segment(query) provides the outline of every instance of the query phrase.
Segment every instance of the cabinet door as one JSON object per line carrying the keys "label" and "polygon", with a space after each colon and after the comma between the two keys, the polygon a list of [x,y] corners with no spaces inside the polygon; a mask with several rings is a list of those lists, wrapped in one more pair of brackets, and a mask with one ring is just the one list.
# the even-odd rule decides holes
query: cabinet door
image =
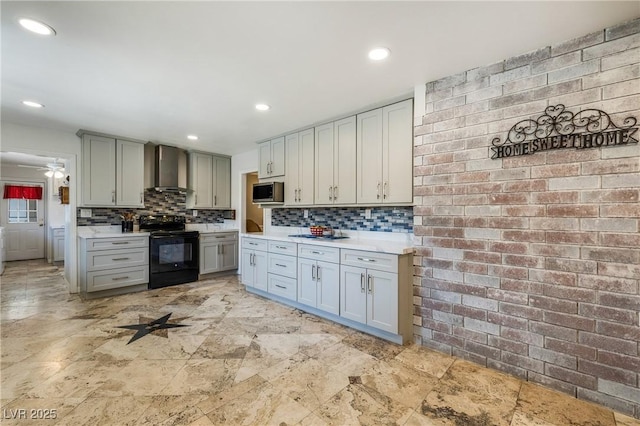
{"label": "cabinet door", "polygon": [[270,172],[269,176],[281,176],[285,175],[285,138],[283,137],[271,140],[271,165]]}
{"label": "cabinet door", "polygon": [[339,265],[337,264],[326,262],[317,262],[316,276],[317,282],[317,308],[330,313],[337,315],[339,314],[340,306],[340,278]]}
{"label": "cabinet door", "polygon": [[333,176],[334,185],[333,200],[335,204],[352,204],[356,203],[356,116],[334,122],[334,145]]}
{"label": "cabinet door", "polygon": [[314,171],[315,167],[314,136],[314,129],[309,129],[299,133],[299,155],[298,160],[299,164],[298,177],[298,205],[313,205],[314,201]]}
{"label": "cabinet door", "polygon": [[299,166],[302,166],[299,162],[299,133],[294,133],[296,134],[287,135],[285,139],[286,153],[286,167],[287,173],[285,177],[285,205],[294,205],[298,204],[299,177]]}
{"label": "cabinet door", "polygon": [[228,241],[220,244],[220,254],[219,267],[221,271],[228,270],[237,269],[238,265],[238,245],[236,241]]}
{"label": "cabinet door", "polygon": [[254,254],[254,266],[255,270],[254,283],[254,287],[261,290],[267,291],[268,286],[267,265],[267,252],[255,251]]}
{"label": "cabinet door", "polygon": [[63,261],[64,259],[64,252],[65,240],[64,236],[54,236],[53,241],[53,261]]}
{"label": "cabinet door", "polygon": [[193,197],[191,205],[192,208],[211,208],[213,204],[213,197],[212,184],[213,178],[212,169],[213,165],[211,156],[206,154],[192,153],[190,158],[191,160],[191,170],[192,184],[190,189],[194,191],[192,195]]}
{"label": "cabinet door", "polygon": [[315,191],[314,196],[315,204],[333,204],[333,195],[332,197],[334,182],[333,183],[334,158],[334,123],[329,123],[315,128]]}
{"label": "cabinet door", "polygon": [[382,172],[382,108],[357,115],[357,203],[382,203],[382,187],[383,183]]}
{"label": "cabinet door", "polygon": [[314,307],[317,307],[317,294],[315,274],[316,261],[305,259],[298,259],[298,281],[297,302]]}
{"label": "cabinet door", "polygon": [[270,172],[271,154],[271,142],[264,142],[259,145],[259,163],[258,178],[265,178],[270,177],[269,170]]}
{"label": "cabinet door", "polygon": [[255,277],[255,269],[253,263],[253,258],[254,250],[242,250],[241,259],[242,264],[241,279],[242,283],[247,286],[254,287]]}
{"label": "cabinet door", "polygon": [[205,274],[220,271],[220,249],[221,245],[218,243],[209,243],[207,244],[201,244],[200,249],[200,274]]}
{"label": "cabinet door", "polygon": [[412,99],[388,106],[383,108],[383,176],[383,203],[408,203],[413,201],[412,193],[413,185],[413,103]]}
{"label": "cabinet door", "polygon": [[114,206],[116,202],[116,156],[115,139],[85,134],[83,138],[82,155],[83,159],[82,164],[82,204],[88,206]]}
{"label": "cabinet door", "polygon": [[224,157],[213,157],[213,161],[215,165],[215,190],[213,207],[218,208],[230,208],[231,204],[230,184],[231,178],[231,162],[230,158]]}
{"label": "cabinet door", "polygon": [[367,317],[367,313],[366,304],[367,300],[366,293],[366,269],[341,265],[340,270],[340,316],[352,320],[365,324]]}
{"label": "cabinet door", "polygon": [[116,147],[117,158],[116,162],[117,198],[116,204],[119,206],[144,207],[144,145],[140,143],[122,140],[116,140]]}
{"label": "cabinet door", "polygon": [[398,329],[398,289],[397,274],[372,270],[367,270],[367,324],[374,327],[393,333],[397,333]]}

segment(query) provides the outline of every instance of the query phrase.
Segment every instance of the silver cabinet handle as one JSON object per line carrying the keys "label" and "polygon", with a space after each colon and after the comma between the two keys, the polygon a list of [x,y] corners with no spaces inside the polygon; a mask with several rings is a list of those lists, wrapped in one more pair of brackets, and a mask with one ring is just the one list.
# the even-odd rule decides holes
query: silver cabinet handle
{"label": "silver cabinet handle", "polygon": [[118,277],[112,278],[112,281],[117,281],[129,279],[128,275],[123,277]]}
{"label": "silver cabinet handle", "polygon": [[275,266],[286,268],[286,265],[281,264],[277,264],[276,262]]}
{"label": "silver cabinet handle", "polygon": [[276,284],[275,283],[275,287],[283,289],[286,289],[287,287]]}
{"label": "silver cabinet handle", "polygon": [[123,241],[121,242],[112,242],[112,245],[125,245],[130,243],[127,241]]}
{"label": "silver cabinet handle", "polygon": [[115,203],[115,191],[116,190],[112,191],[112,203]]}
{"label": "silver cabinet handle", "polygon": [[301,196],[301,190],[302,192],[301,188],[298,188],[298,202],[301,202],[302,201]]}
{"label": "silver cabinet handle", "polygon": [[143,193],[140,193],[140,203],[143,204]]}
{"label": "silver cabinet handle", "polygon": [[331,186],[329,186],[329,200],[333,200],[333,187]]}
{"label": "silver cabinet handle", "polygon": [[127,257],[123,257],[125,258],[117,258],[111,259],[114,261],[120,261],[129,260],[129,258]]}
{"label": "silver cabinet handle", "polygon": [[360,282],[361,286],[361,293],[364,293],[365,291],[365,274],[363,273],[361,273],[361,278]]}
{"label": "silver cabinet handle", "polygon": [[217,195],[214,195],[214,205],[217,205]]}
{"label": "silver cabinet handle", "polygon": [[316,280],[320,281],[321,280],[320,271],[321,270],[320,266],[317,266],[316,269]]}
{"label": "silver cabinet handle", "polygon": [[323,252],[315,251],[311,251],[312,255],[313,254],[323,255],[325,253]]}
{"label": "silver cabinet handle", "polygon": [[386,199],[387,197],[387,192],[388,182],[385,181],[383,187],[383,198]]}
{"label": "silver cabinet handle", "polygon": [[379,181],[377,184],[377,199],[380,199],[380,187],[381,185]]}
{"label": "silver cabinet handle", "polygon": [[224,254],[224,245],[222,245],[221,244],[220,249],[221,254]]}
{"label": "silver cabinet handle", "polygon": [[359,257],[357,259],[361,261],[370,262],[376,262],[376,260],[374,259],[372,259]]}
{"label": "silver cabinet handle", "polygon": [[370,275],[368,275],[367,280],[368,293],[371,294],[373,293],[373,277]]}
{"label": "silver cabinet handle", "polygon": [[257,246],[259,244],[252,242],[248,242],[249,245]]}
{"label": "silver cabinet handle", "polygon": [[280,246],[276,245],[275,248],[286,250],[287,248],[288,247],[282,246]]}
{"label": "silver cabinet handle", "polygon": [[195,199],[194,204],[197,205],[198,204],[197,201],[197,194],[195,194]]}
{"label": "silver cabinet handle", "polygon": [[334,186],[333,193],[334,200],[337,200],[338,196],[338,187],[336,186]]}
{"label": "silver cabinet handle", "polygon": [[297,202],[298,200],[298,190],[296,189],[294,189],[294,202]]}
{"label": "silver cabinet handle", "polygon": [[312,280],[316,280],[316,266],[314,265],[312,265]]}
{"label": "silver cabinet handle", "polygon": [[252,254],[252,263],[253,261],[252,265],[254,266],[256,265],[255,260],[255,254]]}

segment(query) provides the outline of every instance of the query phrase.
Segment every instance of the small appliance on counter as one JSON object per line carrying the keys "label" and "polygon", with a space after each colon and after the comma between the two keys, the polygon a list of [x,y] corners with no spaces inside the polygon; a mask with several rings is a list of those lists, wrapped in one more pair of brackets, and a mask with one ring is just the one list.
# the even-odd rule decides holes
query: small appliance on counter
{"label": "small appliance on counter", "polygon": [[302,238],[308,238],[327,239],[331,240],[340,239],[345,239],[350,237],[344,236],[340,233],[336,235],[334,230],[330,227],[320,226],[314,225],[309,228],[311,234],[300,234],[288,235],[289,237]]}
{"label": "small appliance on counter", "polygon": [[149,289],[153,289],[190,282],[197,281],[199,272],[199,231],[185,231],[185,225],[186,221],[185,216],[163,215],[149,216],[140,216],[140,231],[150,231]]}

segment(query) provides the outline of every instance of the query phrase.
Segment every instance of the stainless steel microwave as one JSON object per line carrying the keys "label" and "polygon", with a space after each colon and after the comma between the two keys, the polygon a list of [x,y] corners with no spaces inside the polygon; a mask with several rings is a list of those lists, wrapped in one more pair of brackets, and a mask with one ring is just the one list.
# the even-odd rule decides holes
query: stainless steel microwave
{"label": "stainless steel microwave", "polygon": [[278,203],[284,203],[284,182],[262,182],[253,184],[252,202],[257,204]]}

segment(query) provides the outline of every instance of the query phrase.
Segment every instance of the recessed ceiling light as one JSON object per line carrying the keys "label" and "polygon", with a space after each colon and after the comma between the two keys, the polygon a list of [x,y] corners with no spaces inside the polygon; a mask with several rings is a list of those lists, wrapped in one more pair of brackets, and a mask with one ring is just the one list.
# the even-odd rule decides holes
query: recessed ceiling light
{"label": "recessed ceiling light", "polygon": [[22,102],[25,105],[34,108],[43,108],[44,106],[44,105],[34,101],[30,101],[26,100]]}
{"label": "recessed ceiling light", "polygon": [[379,48],[375,48],[371,50],[370,50],[368,55],[371,60],[373,60],[377,61],[382,60],[386,58],[390,55],[390,51],[388,48],[380,47]]}
{"label": "recessed ceiling light", "polygon": [[28,30],[41,35],[55,35],[56,31],[48,25],[38,21],[31,19],[25,18],[21,18],[19,22],[21,26]]}
{"label": "recessed ceiling light", "polygon": [[189,135],[186,137],[190,140],[198,140],[198,136],[196,135]]}
{"label": "recessed ceiling light", "polygon": [[262,111],[266,111],[270,109],[270,106],[266,104],[256,104],[255,107],[257,110]]}

